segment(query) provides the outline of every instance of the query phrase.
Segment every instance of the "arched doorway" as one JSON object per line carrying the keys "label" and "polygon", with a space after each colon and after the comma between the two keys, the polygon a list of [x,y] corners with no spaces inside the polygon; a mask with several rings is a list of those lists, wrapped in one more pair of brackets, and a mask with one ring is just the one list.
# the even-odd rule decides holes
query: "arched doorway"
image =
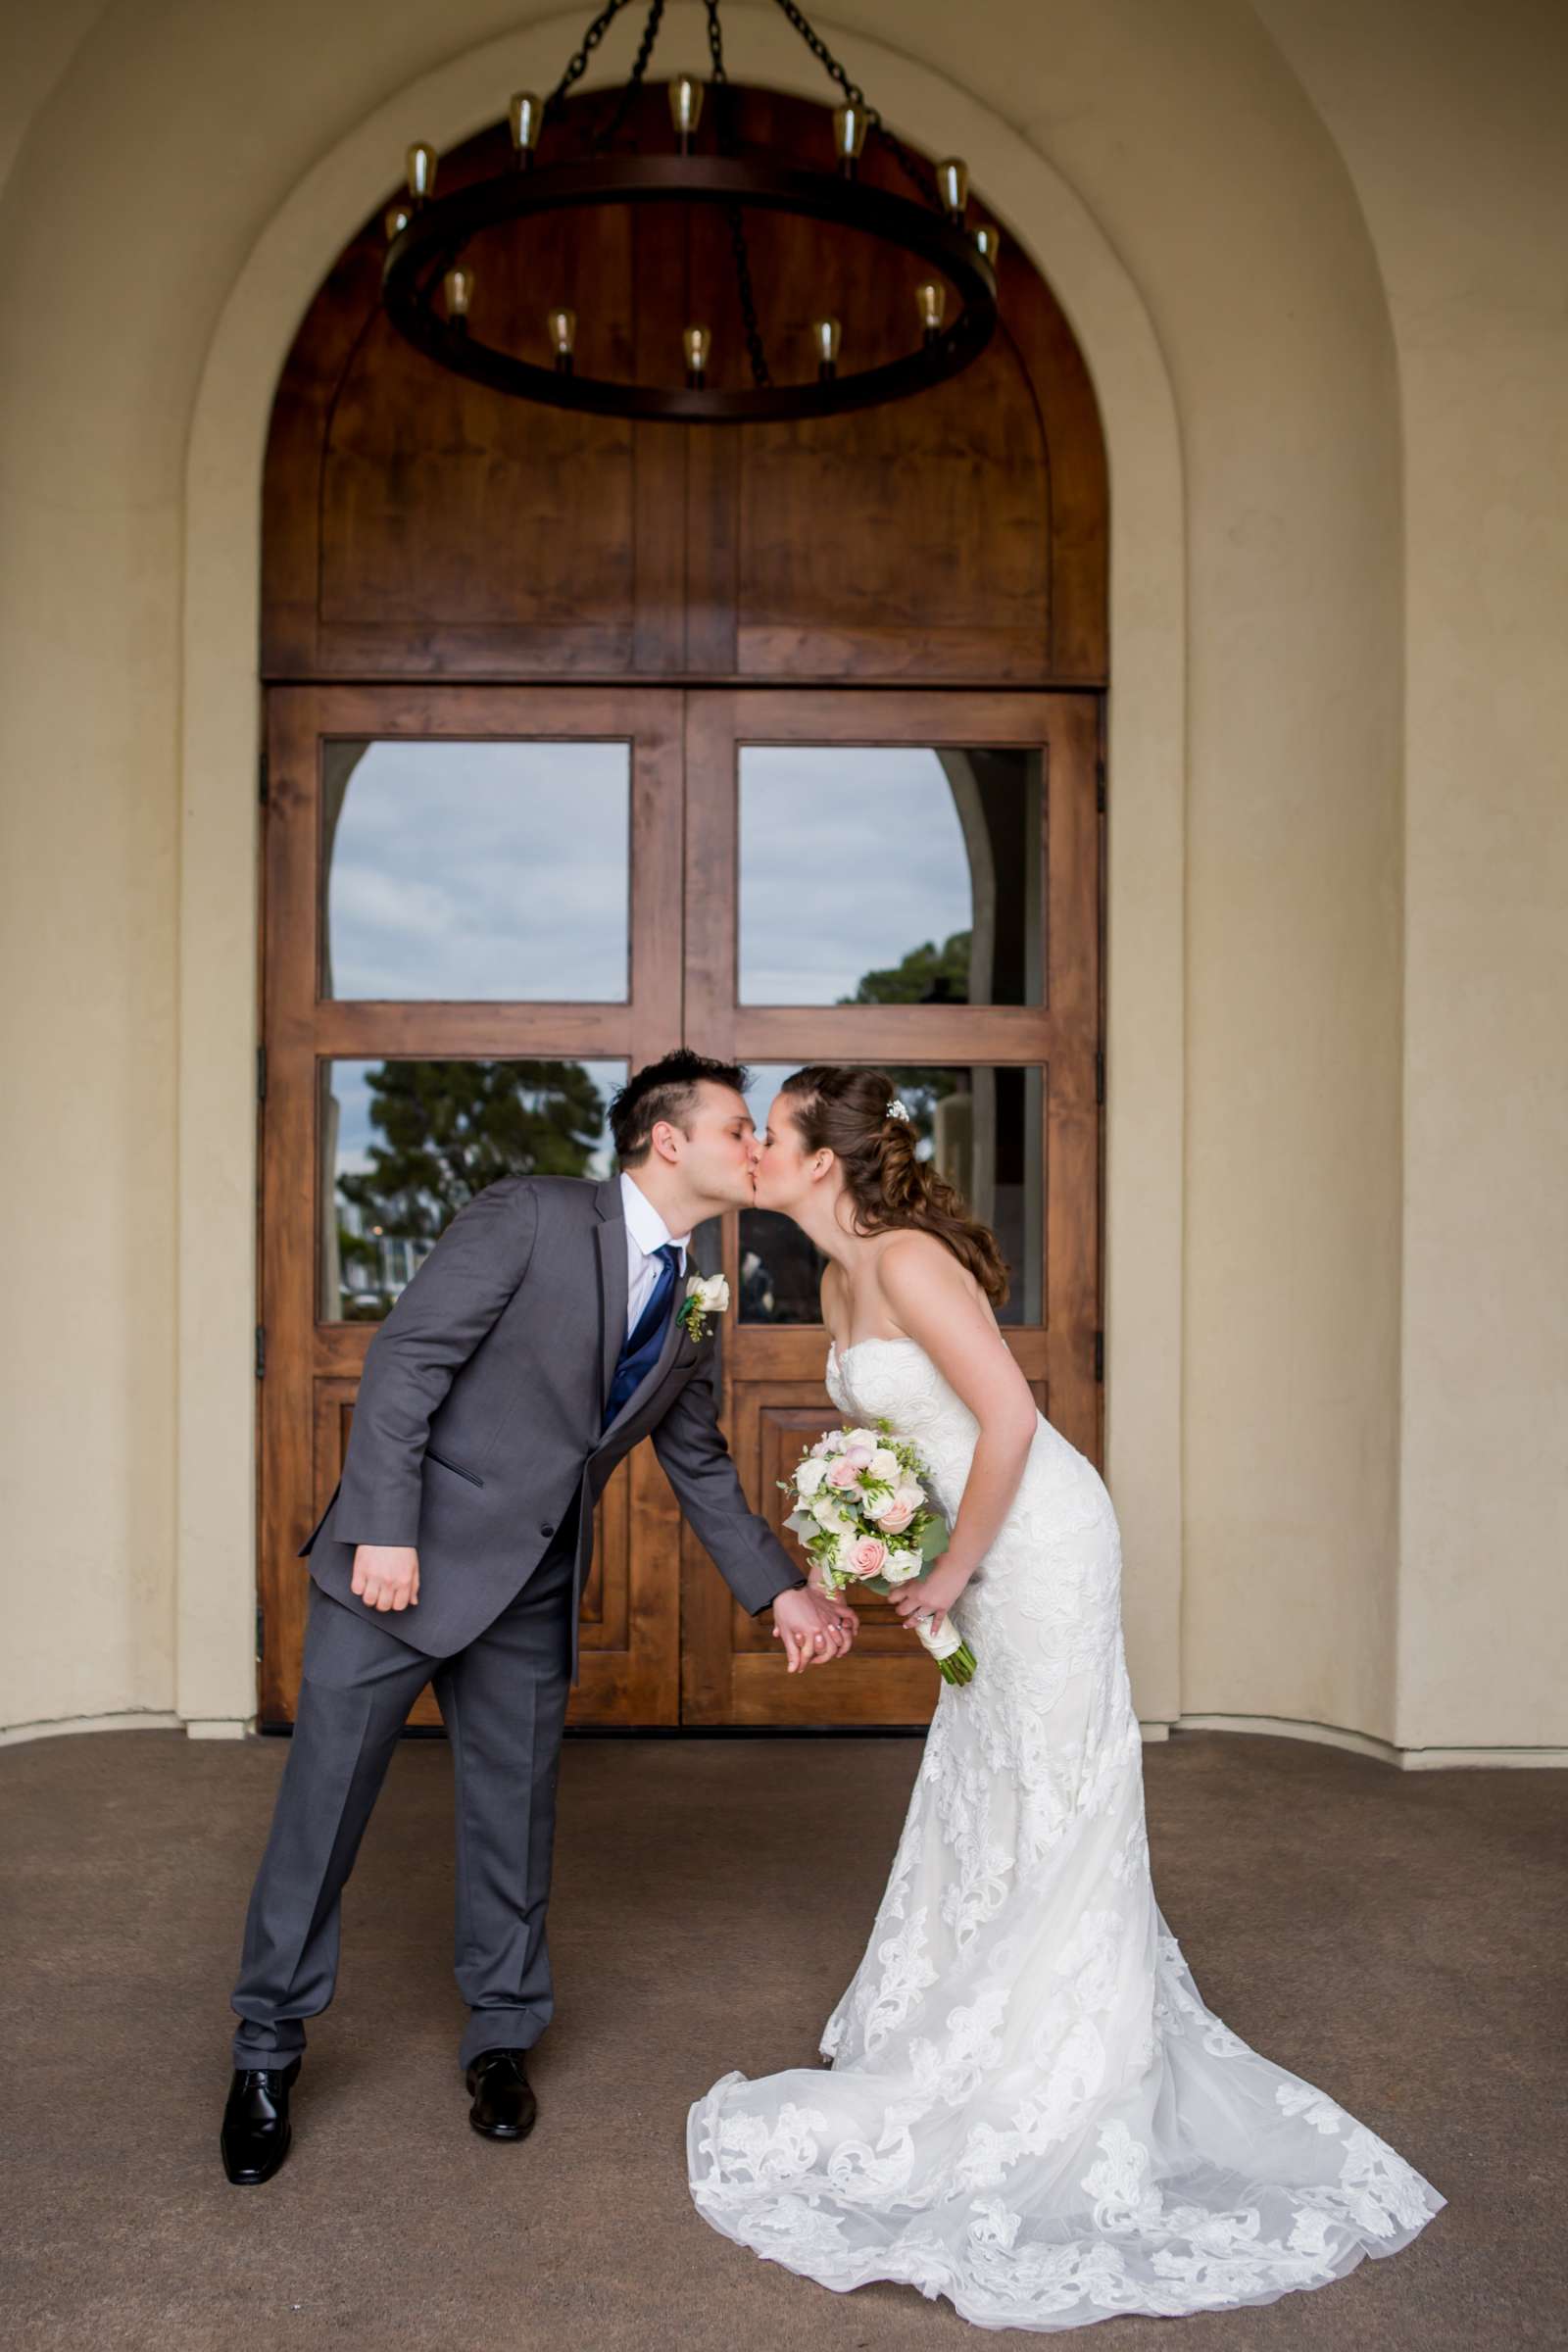
{"label": "arched doorway", "polygon": [[[266,686],[261,1516],[261,1721],[289,1720],[305,1600],[296,1548],[335,1482],[368,1331],[466,1191],[514,1165],[589,1170],[607,1164],[602,1109],[622,1069],[682,1041],[752,1063],[762,1109],[782,1069],[820,1056],[889,1064],[935,1152],[1000,1229],[1014,1269],[1008,1334],[1052,1419],[1100,1455],[1102,768],[1107,541],[1104,456],[1084,364],[1045,282],[1004,246],[1004,333],[968,374],[912,404],[806,426],[730,429],[630,425],[524,408],[444,375],[400,344],[379,315],[379,220],[348,245],[304,319],[278,389],[267,460],[262,672]],[[855,1658],[834,1674],[789,1679],[682,1528],[648,1447],[606,1491],[574,1720],[605,1723],[909,1723],[925,1719],[934,1687],[902,1630],[872,1613]],[[507,249],[479,258],[481,286],[542,343],[544,305],[566,301],[612,355],[672,347],[686,316],[710,318],[719,374],[744,353],[724,249],[706,222],[651,216],[531,245],[527,286]],[[724,1340],[726,1428],[760,1509],[800,1433],[829,1416],[810,1267],[770,1220],[726,1218],[700,1239],[738,1301]],[[802,332],[824,300],[865,336],[901,343],[911,285],[851,252],[834,286],[807,277],[776,221],[754,260]],[[737,93],[747,137],[808,138],[817,111],[756,90]],[[450,179],[488,166],[506,142],[500,126],[443,161]]]}

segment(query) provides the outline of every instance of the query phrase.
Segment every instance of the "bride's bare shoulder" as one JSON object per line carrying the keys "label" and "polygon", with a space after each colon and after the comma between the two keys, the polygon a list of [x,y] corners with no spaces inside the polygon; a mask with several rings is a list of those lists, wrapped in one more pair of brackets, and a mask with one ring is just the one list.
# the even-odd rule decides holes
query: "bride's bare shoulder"
{"label": "bride's bare shoulder", "polygon": [[961,1296],[978,1299],[982,1295],[974,1277],[946,1245],[934,1235],[914,1229],[904,1229],[889,1236],[880,1247],[875,1264],[879,1287],[896,1316],[902,1302],[917,1307],[924,1300]]}

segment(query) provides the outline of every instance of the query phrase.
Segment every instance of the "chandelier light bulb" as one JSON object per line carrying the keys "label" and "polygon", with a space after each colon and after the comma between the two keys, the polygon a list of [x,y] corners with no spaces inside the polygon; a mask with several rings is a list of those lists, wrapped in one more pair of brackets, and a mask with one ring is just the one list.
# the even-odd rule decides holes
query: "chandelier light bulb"
{"label": "chandelier light bulb", "polygon": [[841,340],[841,323],[836,318],[822,318],[812,321],[811,336],[817,359],[819,380],[831,380],[836,373]]}
{"label": "chandelier light bulb", "polygon": [[682,344],[686,367],[688,389],[700,389],[703,385],[711,343],[710,329],[704,324],[690,324],[683,329]]}
{"label": "chandelier light bulb", "polygon": [[969,179],[967,166],[960,160],[950,157],[937,166],[937,182],[939,194],[946,209],[956,221],[961,221],[967,202]]}
{"label": "chandelier light bulb", "polygon": [[474,278],[472,270],[461,264],[446,271],[444,285],[448,317],[456,323],[466,324],[473,290]]}
{"label": "chandelier light bulb", "polygon": [[386,237],[389,244],[413,220],[413,214],[409,207],[401,203],[396,203],[387,209],[383,217],[383,224]]}
{"label": "chandelier light bulb", "polygon": [[695,134],[703,110],[706,85],[700,80],[688,75],[681,75],[671,79],[667,86],[667,96],[672,123],[678,137],[681,153],[686,154],[691,137]]}
{"label": "chandelier light bulb", "polygon": [[1001,238],[1000,229],[993,223],[984,223],[974,231],[974,242],[982,258],[995,270],[999,261]]}
{"label": "chandelier light bulb", "polygon": [[512,139],[519,166],[526,167],[538,142],[543,121],[543,100],[531,90],[514,93],[510,101],[509,117]]}
{"label": "chandelier light bulb", "polygon": [[408,191],[416,204],[425,201],[433,192],[437,164],[437,150],[425,142],[417,142],[408,147],[406,161]]}
{"label": "chandelier light bulb", "polygon": [[837,107],[833,114],[835,150],[845,174],[853,176],[864,146],[868,125],[867,114],[863,105],[851,102]]}
{"label": "chandelier light bulb", "polygon": [[558,372],[570,373],[573,368],[574,339],[576,328],[576,314],[569,309],[558,308],[547,312],[547,328]]}
{"label": "chandelier light bulb", "polygon": [[940,331],[946,308],[946,289],[940,282],[928,280],[920,283],[914,291],[923,333],[928,341],[934,338]]}

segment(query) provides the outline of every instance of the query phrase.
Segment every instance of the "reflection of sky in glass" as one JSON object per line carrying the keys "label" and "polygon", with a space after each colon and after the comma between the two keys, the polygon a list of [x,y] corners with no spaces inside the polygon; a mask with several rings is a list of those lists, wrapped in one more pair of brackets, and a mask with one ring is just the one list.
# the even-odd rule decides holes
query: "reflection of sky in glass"
{"label": "reflection of sky in glass", "polygon": [[333,845],[326,907],[333,996],[340,999],[625,1001],[627,991],[629,749],[624,743],[375,741],[352,771]]}
{"label": "reflection of sky in glass", "polygon": [[865,972],[897,964],[911,949],[969,928],[973,916],[969,865],[954,797],[935,751],[914,747],[819,747],[745,745],[740,750],[739,998],[743,1004],[830,1004],[853,994]]}
{"label": "reflection of sky in glass", "polygon": [[[370,1166],[369,1152],[372,1144],[385,1141],[370,1124],[371,1096],[368,1075],[384,1067],[380,1060],[337,1060],[330,1067],[330,1089],[339,1105],[336,1175],[365,1173]],[[607,1113],[611,1096],[624,1081],[628,1070],[623,1060],[579,1062],[600,1093]],[[613,1151],[607,1118],[587,1172],[596,1179],[610,1174]]]}

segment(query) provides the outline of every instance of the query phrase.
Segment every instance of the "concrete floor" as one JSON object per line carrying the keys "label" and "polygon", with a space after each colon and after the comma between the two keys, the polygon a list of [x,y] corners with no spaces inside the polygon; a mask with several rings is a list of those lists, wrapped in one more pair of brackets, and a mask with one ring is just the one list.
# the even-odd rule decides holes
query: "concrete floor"
{"label": "concrete floor", "polygon": [[[451,1769],[444,1742],[402,1745],[345,1902],[345,1959],[337,2002],[316,2025],[295,2098],[295,2151],[267,2188],[229,2188],[217,2155],[240,1923],[286,1743],[193,1744],[175,1733],[129,1732],[52,1739],[0,1751],[0,1857],[8,1889],[0,1950],[7,2028],[4,2336],[10,2347],[419,2346],[461,2352],[783,2352],[806,2341],[838,2352],[975,2345],[950,2306],[890,2285],[837,2297],[733,2246],[697,2219],[685,2190],[686,2104],[732,2065],[754,2075],[812,2058],[817,2031],[859,1957],[920,1752],[910,1739],[568,1741],[551,1934],[561,2008],[533,2065],[542,2120],[521,2147],[486,2143],[470,2132],[454,2055],[464,2016],[450,1973]],[[1566,1773],[1464,1771],[1412,1775],[1328,1748],[1242,1736],[1192,1733],[1145,1752],[1156,1889],[1208,2003],[1249,2041],[1326,2089],[1396,2145],[1450,2201],[1412,2247],[1324,2289],[1232,2315],[1098,2323],[1094,2352],[1174,2343],[1196,2352],[1310,2345],[1349,2352],[1458,2352],[1567,2344],[1564,1984]]]}

